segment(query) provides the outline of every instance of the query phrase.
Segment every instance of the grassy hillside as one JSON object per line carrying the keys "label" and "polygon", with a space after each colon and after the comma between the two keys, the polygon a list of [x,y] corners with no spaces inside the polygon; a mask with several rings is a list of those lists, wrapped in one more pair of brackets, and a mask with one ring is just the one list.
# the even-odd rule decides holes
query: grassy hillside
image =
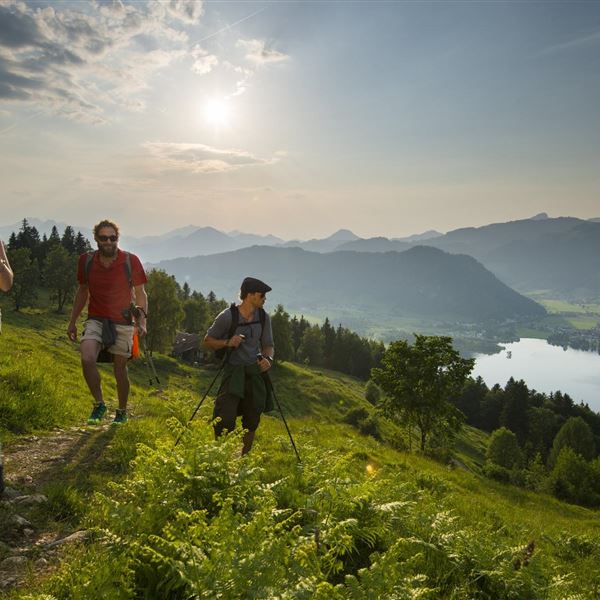
{"label": "grassy hillside", "polygon": [[[238,459],[239,440],[235,435],[215,443],[208,420],[212,404],[208,401],[176,450],[173,443],[215,371],[186,367],[165,356],[156,357],[163,390],[148,388],[143,364],[131,365],[133,420],[119,430],[86,428],[85,441],[42,481],[49,503],[25,515],[37,529],[60,535],[83,527],[92,533],[84,544],[64,547],[47,570],[38,567],[39,550],[31,550],[29,583],[11,593],[13,598],[215,598],[309,598],[593,598],[599,595],[600,526],[598,513],[482,478],[477,472],[486,438],[480,431],[468,429],[458,441],[458,463],[468,468],[452,467],[398,449],[404,446],[404,431],[387,423],[380,424],[380,441],[343,422],[350,410],[371,409],[363,397],[363,383],[338,374],[286,364],[275,369],[273,379],[303,460],[298,466],[279,417],[264,417],[251,455]],[[62,334],[66,320],[47,313],[15,315],[6,313],[0,343],[0,426],[9,428],[7,453],[27,440],[20,434],[85,422],[90,406],[75,350]],[[116,395],[112,378],[104,377],[109,407],[114,408]],[[0,506],[0,523],[5,515],[12,509]],[[8,552],[0,544],[0,563]]]}

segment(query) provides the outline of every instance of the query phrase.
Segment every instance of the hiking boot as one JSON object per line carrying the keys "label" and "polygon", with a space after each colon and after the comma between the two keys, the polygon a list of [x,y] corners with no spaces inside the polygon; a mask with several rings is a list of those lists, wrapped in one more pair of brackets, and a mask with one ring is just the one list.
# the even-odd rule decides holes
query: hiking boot
{"label": "hiking boot", "polygon": [[116,412],[115,417],[112,423],[112,425],[121,425],[127,423],[128,419],[127,411],[124,409],[117,409]]}
{"label": "hiking boot", "polygon": [[87,423],[91,425],[96,425],[100,423],[105,414],[107,410],[106,405],[102,403],[95,406],[92,411],[89,418],[88,417]]}

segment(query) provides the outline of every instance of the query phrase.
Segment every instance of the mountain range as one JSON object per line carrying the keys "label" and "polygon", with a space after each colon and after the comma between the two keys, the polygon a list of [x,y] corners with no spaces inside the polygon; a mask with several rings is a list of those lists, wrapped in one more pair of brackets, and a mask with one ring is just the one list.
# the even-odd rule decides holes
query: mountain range
{"label": "mountain range", "polygon": [[[297,240],[287,241],[272,235],[258,235],[234,231],[227,233],[211,227],[186,226],[157,236],[134,237],[126,234],[122,236],[121,246],[139,255],[144,262],[153,263],[174,258],[227,253],[256,245],[284,248],[294,247],[312,252],[323,253],[350,251],[365,253],[403,252],[417,245],[427,245],[454,254],[465,254],[473,257],[505,283],[523,293],[529,293],[541,290],[551,295],[567,296],[577,299],[595,298],[600,294],[600,218],[585,220],[572,217],[549,218],[546,213],[540,213],[532,218],[477,227],[460,228],[443,234],[434,230],[403,238],[376,237],[363,239],[346,229],[342,229],[323,239]],[[43,221],[33,218],[28,221],[42,233],[48,233],[54,224],[62,233],[65,224],[54,221]],[[20,222],[9,226],[0,227],[0,237],[6,240],[11,232],[20,229]],[[91,239],[91,230],[84,228],[74,227],[85,235]]]}
{"label": "mountain range", "polygon": [[366,253],[343,251],[321,254],[297,248],[254,247],[215,255],[167,260],[150,266],[163,269],[181,282],[187,281],[191,288],[207,292],[212,289],[218,296],[234,299],[244,276],[252,275],[268,282],[274,288],[273,297],[294,312],[309,314],[327,314],[334,318],[342,311],[346,313],[354,311],[384,320],[389,317],[425,318],[432,321],[450,320],[464,322],[528,318],[544,315],[545,311],[540,305],[516,292],[500,281],[471,256],[453,255],[432,247],[418,246],[404,252]]}

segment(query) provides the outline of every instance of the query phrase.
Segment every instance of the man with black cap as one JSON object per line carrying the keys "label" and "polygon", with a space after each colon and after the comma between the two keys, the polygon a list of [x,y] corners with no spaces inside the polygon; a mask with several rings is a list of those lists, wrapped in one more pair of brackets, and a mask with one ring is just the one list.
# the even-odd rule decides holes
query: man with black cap
{"label": "man with black cap", "polygon": [[248,277],[243,280],[240,291],[240,305],[233,304],[219,314],[205,336],[204,345],[216,351],[226,352],[226,356],[222,381],[215,403],[213,419],[218,419],[214,426],[215,436],[219,437],[224,429],[230,431],[234,430],[237,415],[242,415],[242,425],[246,432],[243,438],[242,456],[251,449],[262,412],[273,410],[273,402],[263,374],[271,368],[273,362],[274,346],[270,317],[263,308],[267,294],[272,288],[257,278]]}

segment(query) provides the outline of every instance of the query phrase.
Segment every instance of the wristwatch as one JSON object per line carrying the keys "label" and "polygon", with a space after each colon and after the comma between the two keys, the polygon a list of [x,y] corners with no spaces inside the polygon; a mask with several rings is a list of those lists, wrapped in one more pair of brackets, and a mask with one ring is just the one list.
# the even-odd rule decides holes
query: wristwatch
{"label": "wristwatch", "polygon": [[273,363],[273,359],[274,361],[273,357],[269,356],[264,356],[264,358],[266,358],[272,366]]}

